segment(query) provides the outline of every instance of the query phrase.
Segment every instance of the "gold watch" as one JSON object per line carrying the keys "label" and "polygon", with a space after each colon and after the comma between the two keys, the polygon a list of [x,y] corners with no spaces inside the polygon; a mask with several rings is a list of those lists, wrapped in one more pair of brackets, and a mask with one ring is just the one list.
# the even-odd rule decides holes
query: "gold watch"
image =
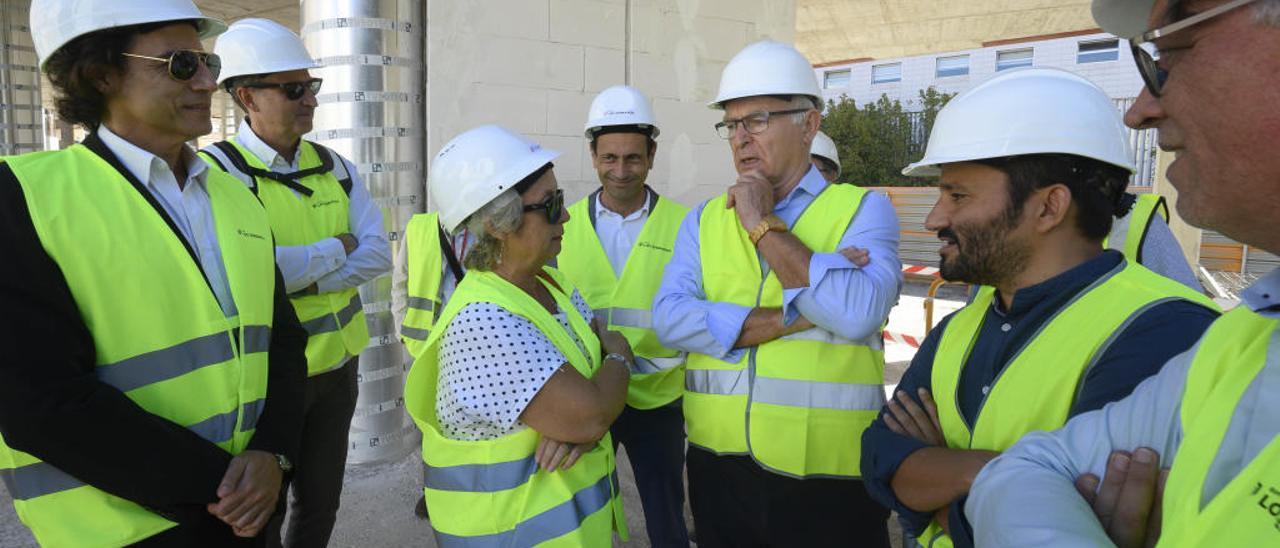
{"label": "gold watch", "polygon": [[769,231],[787,232],[788,228],[784,221],[774,214],[771,213],[765,217],[754,227],[749,231],[749,236],[753,245],[758,245],[758,243]]}

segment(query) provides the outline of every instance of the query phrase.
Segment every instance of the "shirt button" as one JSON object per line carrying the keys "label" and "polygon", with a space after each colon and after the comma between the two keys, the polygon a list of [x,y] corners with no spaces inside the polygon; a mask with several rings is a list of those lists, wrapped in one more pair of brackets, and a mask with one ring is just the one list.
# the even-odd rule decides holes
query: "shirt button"
{"label": "shirt button", "polygon": [[1012,328],[1011,324],[1007,323],[1005,323],[1001,326],[1001,330],[1004,332],[1009,332]]}
{"label": "shirt button", "polygon": [[990,386],[989,385],[987,386],[983,386],[982,388],[982,392],[984,396],[989,394],[990,390]]}

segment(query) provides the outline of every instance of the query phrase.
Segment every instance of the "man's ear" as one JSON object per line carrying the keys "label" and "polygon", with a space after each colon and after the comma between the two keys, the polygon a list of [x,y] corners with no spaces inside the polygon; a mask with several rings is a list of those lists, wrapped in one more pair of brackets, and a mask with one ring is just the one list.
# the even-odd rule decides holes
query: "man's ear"
{"label": "man's ear", "polygon": [[822,118],[820,113],[816,110],[809,110],[805,116],[805,130],[806,134],[805,143],[807,145],[811,145],[815,138],[818,131],[819,131]]}
{"label": "man's ear", "polygon": [[238,102],[246,113],[247,114],[258,111],[253,93],[249,88],[241,86],[233,88],[233,91]]}
{"label": "man's ear", "polygon": [[1035,221],[1037,232],[1047,233],[1070,221],[1073,200],[1069,188],[1063,184],[1053,184],[1037,191],[1039,207]]}

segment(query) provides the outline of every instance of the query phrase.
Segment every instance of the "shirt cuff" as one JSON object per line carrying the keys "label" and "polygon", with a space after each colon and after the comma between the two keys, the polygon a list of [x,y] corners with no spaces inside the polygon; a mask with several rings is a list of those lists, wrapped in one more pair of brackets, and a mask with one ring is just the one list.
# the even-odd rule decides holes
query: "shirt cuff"
{"label": "shirt cuff", "polygon": [[335,271],[345,264],[347,257],[343,243],[338,238],[335,237],[322,240],[314,244],[317,251],[320,255],[327,270],[326,272],[331,272]]}
{"label": "shirt cuff", "polygon": [[706,318],[708,332],[720,347],[720,354],[717,359],[730,363],[736,363],[741,360],[745,352],[745,348],[734,348],[746,319],[751,312],[751,308],[724,302],[710,303]]}

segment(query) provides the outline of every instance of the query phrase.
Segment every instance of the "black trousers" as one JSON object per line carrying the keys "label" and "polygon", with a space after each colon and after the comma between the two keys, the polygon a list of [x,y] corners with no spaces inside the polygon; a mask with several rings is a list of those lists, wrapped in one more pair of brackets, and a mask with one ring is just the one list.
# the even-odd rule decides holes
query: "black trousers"
{"label": "black trousers", "polygon": [[687,459],[691,503],[699,548],[734,547],[814,547],[828,546],[889,548],[890,544],[887,527],[889,511],[869,498],[860,480],[790,478],[764,470],[748,456],[718,456],[706,450],[690,446]]}
{"label": "black trousers", "polygon": [[689,539],[684,517],[684,467],[685,439],[682,409],[678,399],[674,404],[647,410],[626,407],[610,429],[615,450],[619,444],[625,447],[635,478],[651,547],[689,547]]}
{"label": "black trousers", "polygon": [[241,538],[235,536],[230,526],[208,513],[203,506],[193,507],[183,511],[183,516],[170,517],[179,520],[179,525],[131,545],[135,548],[220,548],[230,547],[259,548],[266,546],[266,536],[265,532],[253,538]]}
{"label": "black trousers", "polygon": [[[322,547],[328,544],[336,519],[342,488],[349,441],[348,434],[357,399],[358,358],[352,358],[339,369],[308,378],[306,382],[302,442],[289,485],[294,496],[288,510],[290,517],[283,545],[291,547]],[[284,513],[278,513],[267,531],[268,546],[281,547],[280,529]]]}

